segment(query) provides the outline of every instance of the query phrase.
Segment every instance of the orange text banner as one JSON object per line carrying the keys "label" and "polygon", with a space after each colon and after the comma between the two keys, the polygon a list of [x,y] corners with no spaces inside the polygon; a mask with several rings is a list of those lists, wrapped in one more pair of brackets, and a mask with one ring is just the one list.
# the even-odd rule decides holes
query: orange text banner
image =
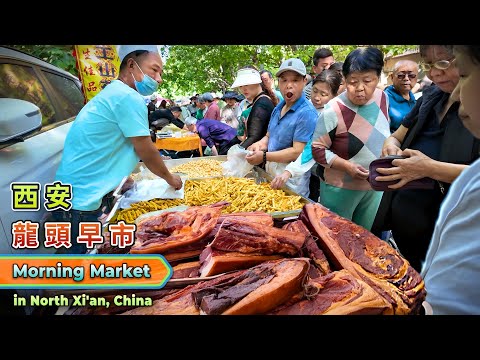
{"label": "orange text banner", "polygon": [[24,255],[20,256],[0,255],[0,289],[4,288],[57,289],[127,289],[131,288],[138,289],[161,289],[171,277],[173,272],[172,268],[162,255],[130,255]]}

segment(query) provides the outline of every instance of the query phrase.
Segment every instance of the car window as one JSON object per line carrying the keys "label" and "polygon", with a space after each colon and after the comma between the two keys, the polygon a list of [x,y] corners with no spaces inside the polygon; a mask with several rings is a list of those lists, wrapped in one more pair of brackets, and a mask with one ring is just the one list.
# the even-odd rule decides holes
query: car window
{"label": "car window", "polygon": [[79,111],[80,111],[84,104],[84,98],[82,93],[78,86],[72,80],[59,75],[42,70],[42,73],[46,76],[48,80],[56,91],[59,102],[64,114],[68,118],[77,115]]}
{"label": "car window", "polygon": [[32,102],[40,108],[42,115],[42,125],[44,126],[58,121],[54,108],[49,98],[45,89],[35,74],[33,68],[27,66],[12,64],[0,63],[0,97],[5,98],[12,98],[24,100]]}

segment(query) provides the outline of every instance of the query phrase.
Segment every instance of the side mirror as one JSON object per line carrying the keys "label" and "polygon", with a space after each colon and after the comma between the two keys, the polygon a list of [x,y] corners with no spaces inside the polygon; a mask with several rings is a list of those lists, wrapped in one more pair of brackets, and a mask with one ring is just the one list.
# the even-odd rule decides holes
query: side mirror
{"label": "side mirror", "polygon": [[2,143],[14,140],[23,141],[23,136],[40,129],[42,126],[42,115],[38,106],[30,102],[22,100],[9,98],[0,98],[0,143]]}

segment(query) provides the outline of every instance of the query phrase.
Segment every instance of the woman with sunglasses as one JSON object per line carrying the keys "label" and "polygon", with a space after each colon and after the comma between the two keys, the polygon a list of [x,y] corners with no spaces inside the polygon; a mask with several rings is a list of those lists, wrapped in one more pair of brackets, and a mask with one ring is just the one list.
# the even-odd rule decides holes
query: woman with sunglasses
{"label": "woman with sunglasses", "polygon": [[398,129],[403,119],[412,109],[416,103],[416,99],[412,91],[412,90],[417,83],[418,75],[418,65],[416,62],[409,60],[400,60],[395,63],[393,71],[390,75],[392,83],[393,84],[384,89],[389,98],[389,105],[390,129],[392,133]]}
{"label": "woman with sunglasses", "polygon": [[[391,230],[395,242],[401,252],[416,270],[420,271],[430,241],[441,204],[451,184],[469,164],[479,157],[479,142],[463,125],[458,115],[459,102],[450,96],[459,81],[459,73],[454,64],[453,45],[420,45],[420,54],[423,61],[422,68],[434,84],[425,90],[410,113],[406,116],[397,130],[385,140],[382,151],[382,156],[393,155],[404,155],[406,159],[393,160],[394,167],[387,169],[379,168],[378,172],[384,175],[376,177],[376,181],[386,181],[399,180],[396,184],[388,186],[394,191],[385,191],[372,228],[377,235],[386,230]],[[408,189],[398,190],[408,182],[428,176],[437,181],[433,190]]]}

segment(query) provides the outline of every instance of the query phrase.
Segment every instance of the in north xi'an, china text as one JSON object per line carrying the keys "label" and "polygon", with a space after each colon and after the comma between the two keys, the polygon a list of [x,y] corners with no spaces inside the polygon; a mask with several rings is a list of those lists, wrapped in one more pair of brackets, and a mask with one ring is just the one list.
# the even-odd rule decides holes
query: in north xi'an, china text
{"label": "in north xi'an, china text", "polygon": [[[31,295],[29,298],[16,295],[15,293],[13,300],[14,306],[70,306],[75,307],[92,306],[96,306],[108,308],[111,306],[110,301],[104,297],[96,297],[84,294],[73,295],[71,299],[64,295],[57,295],[49,297],[37,295]],[[139,297],[134,294],[127,295],[118,295],[114,296],[112,305],[117,306],[134,306],[138,307],[145,306],[152,306],[153,302],[152,298],[148,297]]]}

